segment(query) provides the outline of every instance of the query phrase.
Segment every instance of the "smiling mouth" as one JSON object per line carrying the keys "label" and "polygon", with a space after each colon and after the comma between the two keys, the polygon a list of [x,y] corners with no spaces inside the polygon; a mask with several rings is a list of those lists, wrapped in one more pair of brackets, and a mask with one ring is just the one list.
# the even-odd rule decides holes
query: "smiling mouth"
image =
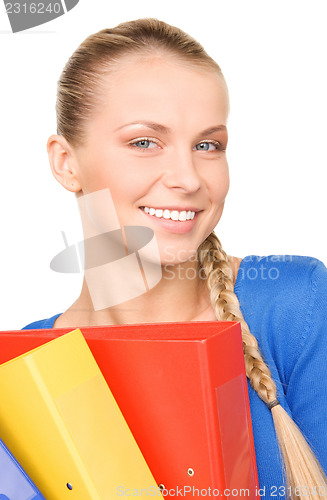
{"label": "smiling mouth", "polygon": [[182,222],[186,221],[193,220],[196,212],[191,210],[181,210],[183,211],[164,209],[158,209],[147,207],[140,207],[140,209],[146,213],[157,218]]}

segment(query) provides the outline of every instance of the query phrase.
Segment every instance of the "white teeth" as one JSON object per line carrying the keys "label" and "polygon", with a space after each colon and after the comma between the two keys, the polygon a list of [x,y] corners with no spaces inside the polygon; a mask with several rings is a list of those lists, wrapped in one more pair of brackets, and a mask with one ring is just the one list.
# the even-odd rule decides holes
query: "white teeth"
{"label": "white teeth", "polygon": [[191,220],[195,217],[195,212],[193,211],[185,211],[185,210],[180,212],[176,210],[171,211],[167,209],[158,209],[147,207],[141,207],[144,211],[146,213],[156,217],[159,218],[163,217],[165,219],[170,219],[176,221],[182,221]]}

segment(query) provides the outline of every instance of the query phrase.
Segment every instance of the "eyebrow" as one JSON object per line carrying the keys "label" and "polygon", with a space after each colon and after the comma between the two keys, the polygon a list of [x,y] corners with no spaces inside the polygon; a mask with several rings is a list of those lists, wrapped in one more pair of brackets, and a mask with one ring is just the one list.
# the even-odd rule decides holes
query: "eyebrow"
{"label": "eyebrow", "polygon": [[[170,128],[160,124],[154,122],[146,121],[138,122],[140,121],[136,121],[121,126],[117,128],[114,132],[115,132],[125,127],[132,125],[140,125],[145,126],[154,130],[161,133],[167,134],[171,134],[173,132]],[[198,135],[207,135],[220,131],[227,131],[227,129],[225,125],[217,125],[219,126],[214,126],[204,130]]]}

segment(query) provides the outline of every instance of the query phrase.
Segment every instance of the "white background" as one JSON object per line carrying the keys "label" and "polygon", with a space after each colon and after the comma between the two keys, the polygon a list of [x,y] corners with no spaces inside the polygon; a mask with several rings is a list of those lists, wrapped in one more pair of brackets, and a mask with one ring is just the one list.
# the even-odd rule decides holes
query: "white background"
{"label": "white background", "polygon": [[281,254],[312,255],[327,263],[326,230],[327,112],[327,31],[326,27],[327,9],[325,1],[265,0],[148,1],[144,0],[80,0],[79,4],[67,14],[51,22],[20,33],[12,34],[2,1],[0,7],[0,34],[1,190],[0,203],[1,225],[1,317],[0,330],[19,329],[29,322],[63,312],[78,297],[82,276],[57,274],[49,269],[50,260],[64,247],[61,231],[65,231],[69,244],[81,239],[80,223],[74,195],[65,191],[53,178],[49,168],[46,147],[47,137],[56,131],[55,112],[56,82],[68,57],[89,34],[123,21],[144,17],[156,17],[179,27],[198,39],[221,67],[229,86],[231,105],[228,154],[231,176],[231,186],[223,217],[217,228],[217,233],[228,253],[235,256]]}

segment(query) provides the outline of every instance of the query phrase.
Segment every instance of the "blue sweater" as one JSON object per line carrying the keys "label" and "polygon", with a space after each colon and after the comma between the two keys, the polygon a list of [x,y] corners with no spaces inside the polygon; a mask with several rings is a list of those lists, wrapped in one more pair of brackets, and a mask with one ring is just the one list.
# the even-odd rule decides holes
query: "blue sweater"
{"label": "blue sweater", "polygon": [[[277,386],[277,394],[282,406],[291,415],[309,442],[324,470],[327,474],[327,288],[327,270],[323,263],[310,257],[290,256],[271,256],[267,257],[249,256],[242,260],[235,285],[235,292],[238,297],[242,312],[252,332],[256,337],[263,356],[270,369]],[[248,383],[255,446],[261,498],[286,498],[283,468],[275,433],[271,412]],[[25,329],[52,328],[55,320],[60,314],[48,319],[28,324]]]}

